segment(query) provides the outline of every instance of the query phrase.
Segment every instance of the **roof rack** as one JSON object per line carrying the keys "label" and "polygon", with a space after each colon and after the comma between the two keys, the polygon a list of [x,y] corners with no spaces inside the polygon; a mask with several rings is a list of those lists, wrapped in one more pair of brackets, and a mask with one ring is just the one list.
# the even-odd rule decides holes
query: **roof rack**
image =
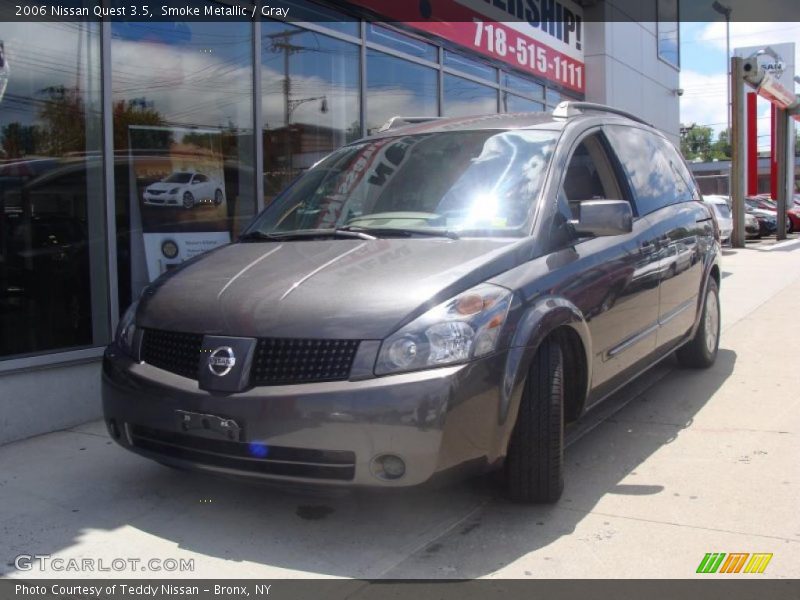
{"label": "roof rack", "polygon": [[643,124],[650,126],[652,125],[639,117],[621,109],[601,104],[588,102],[576,101],[562,101],[552,110],[552,116],[558,118],[568,118],[582,114],[582,111],[594,111],[610,113],[626,117]]}
{"label": "roof rack", "polygon": [[423,123],[444,118],[442,117],[407,116],[394,116],[381,126],[375,133],[379,133],[407,126],[409,125]]}

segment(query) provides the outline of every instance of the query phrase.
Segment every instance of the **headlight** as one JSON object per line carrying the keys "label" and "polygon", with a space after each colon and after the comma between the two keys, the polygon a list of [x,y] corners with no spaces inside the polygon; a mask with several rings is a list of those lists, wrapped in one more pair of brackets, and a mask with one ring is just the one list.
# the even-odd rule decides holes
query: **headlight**
{"label": "headlight", "polygon": [[118,325],[116,335],[117,345],[130,356],[134,358],[134,347],[133,347],[136,330],[135,316],[138,303],[138,299],[126,310]]}
{"label": "headlight", "polygon": [[178,193],[180,189],[179,187],[175,187],[175,188],[170,189],[168,193],[171,194],[176,194]]}
{"label": "headlight", "polygon": [[386,374],[454,364],[489,354],[496,349],[501,331],[507,317],[512,294],[509,290],[490,284],[481,284],[431,309],[386,339],[381,345],[376,366],[376,374]]}

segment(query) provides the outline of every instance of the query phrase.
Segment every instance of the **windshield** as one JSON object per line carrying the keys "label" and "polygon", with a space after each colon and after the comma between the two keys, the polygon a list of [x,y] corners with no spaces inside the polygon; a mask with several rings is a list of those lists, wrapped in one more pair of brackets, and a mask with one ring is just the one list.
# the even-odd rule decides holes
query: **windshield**
{"label": "windshield", "polygon": [[189,183],[191,179],[191,173],[179,172],[173,173],[162,181],[169,183]]}
{"label": "windshield", "polygon": [[273,233],[351,227],[358,229],[404,229],[459,232],[479,231],[481,235],[524,235],[541,188],[558,132],[535,130],[516,131],[480,131],[421,134],[378,139],[344,147],[334,152],[304,174],[257,218],[247,232]]}
{"label": "windshield", "polygon": [[726,219],[731,217],[731,212],[727,204],[714,203],[712,205],[718,216]]}

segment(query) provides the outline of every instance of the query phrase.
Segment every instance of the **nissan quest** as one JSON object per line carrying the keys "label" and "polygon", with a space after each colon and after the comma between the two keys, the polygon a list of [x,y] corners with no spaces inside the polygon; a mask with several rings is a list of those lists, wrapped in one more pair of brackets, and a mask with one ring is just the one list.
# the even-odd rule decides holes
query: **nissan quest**
{"label": "nissan quest", "polygon": [[147,286],[121,319],[114,342],[105,351],[102,378],[104,413],[109,433],[122,447],[170,466],[290,484],[392,488],[414,486],[452,474],[500,470],[508,497],[521,502],[555,502],[564,490],[564,430],[588,410],[673,352],[684,367],[708,368],[716,359],[720,332],[720,243],[717,223],[680,154],[664,135],[634,116],[607,106],[565,101],[552,112],[432,119],[395,117],[372,136],[337,149],[301,175],[258,215],[237,241],[180,264]]}

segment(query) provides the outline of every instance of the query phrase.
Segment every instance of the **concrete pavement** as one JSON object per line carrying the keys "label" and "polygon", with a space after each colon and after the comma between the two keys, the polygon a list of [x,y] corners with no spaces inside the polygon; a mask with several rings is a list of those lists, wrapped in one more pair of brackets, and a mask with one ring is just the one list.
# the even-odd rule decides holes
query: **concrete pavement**
{"label": "concrete pavement", "polygon": [[[722,290],[723,334],[718,363],[708,371],[683,370],[668,360],[609,401],[599,415],[590,415],[571,433],[564,498],[554,507],[526,507],[505,502],[486,478],[436,490],[383,494],[300,495],[168,469],[125,452],[109,441],[100,422],[0,446],[0,573],[12,577],[223,577],[227,578],[336,577],[500,577],[692,577],[705,552],[773,552],[765,577],[800,577],[800,378],[794,346],[800,338],[800,239],[775,245],[762,244],[724,253]],[[169,573],[132,570],[97,572],[15,571],[14,556],[45,553],[64,558],[194,559],[194,571]]]}

